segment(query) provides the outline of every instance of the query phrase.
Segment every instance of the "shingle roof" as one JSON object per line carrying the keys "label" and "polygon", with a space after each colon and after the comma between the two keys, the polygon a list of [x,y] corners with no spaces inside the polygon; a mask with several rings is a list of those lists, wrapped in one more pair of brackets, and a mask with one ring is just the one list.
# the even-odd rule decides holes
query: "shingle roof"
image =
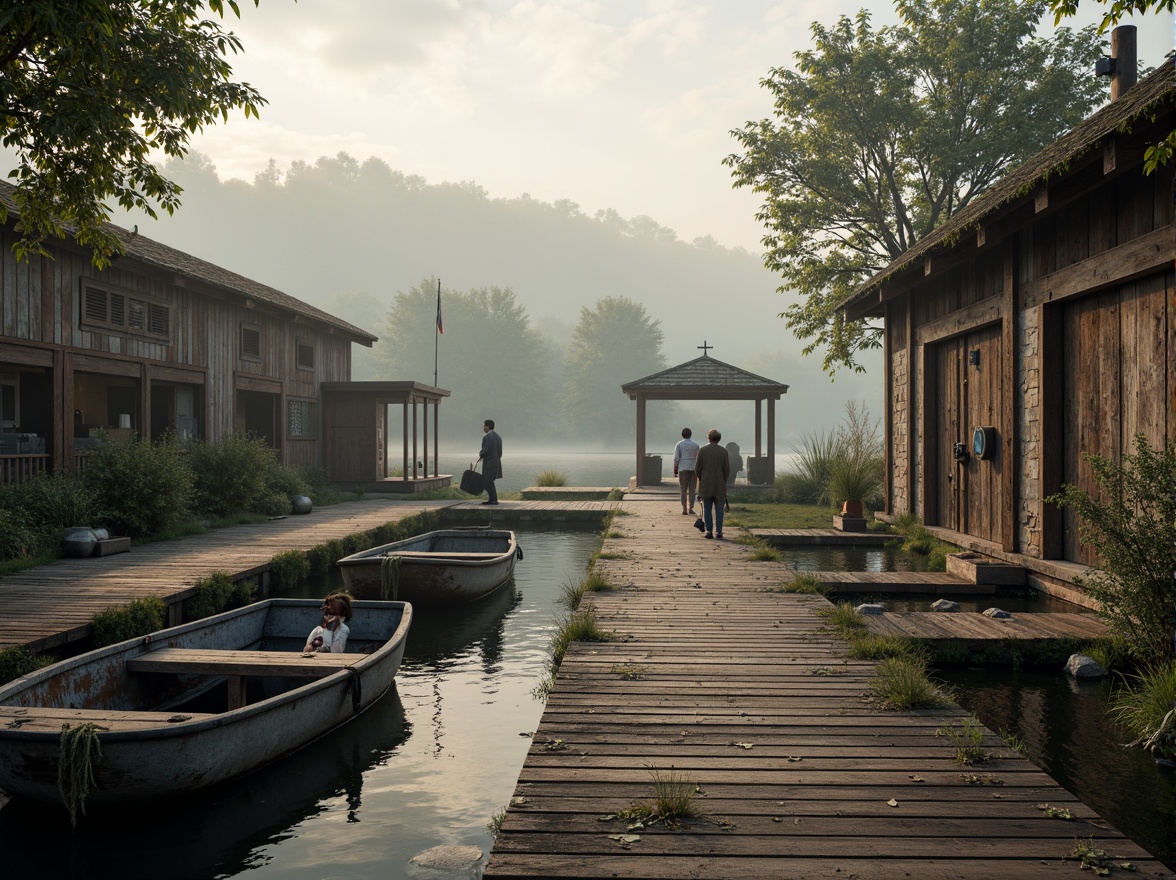
{"label": "shingle roof", "polygon": [[717,392],[732,391],[761,391],[782,394],[790,387],[723,362],[704,354],[695,359],[623,385],[623,392],[688,390],[693,391],[708,390]]}
{"label": "shingle roof", "polygon": [[1172,62],[1167,61],[1115,101],[1105,106],[1067,133],[1011,171],[984,193],[853,291],[842,304],[844,308],[864,298],[872,290],[938,246],[953,244],[959,234],[1005,204],[1031,193],[1033,186],[1065,171],[1069,165],[1092,149],[1107,136],[1164,103],[1172,104],[1176,71]]}
{"label": "shingle roof", "polygon": [[[220,290],[248,297],[321,323],[352,337],[356,341],[369,346],[379,338],[372,334],[283,292],[113,224],[105,224],[106,228],[115,234],[126,250],[126,255],[148,266],[177,274]],[[11,194],[16,187],[0,180],[0,200],[8,207],[10,219],[17,208]]]}

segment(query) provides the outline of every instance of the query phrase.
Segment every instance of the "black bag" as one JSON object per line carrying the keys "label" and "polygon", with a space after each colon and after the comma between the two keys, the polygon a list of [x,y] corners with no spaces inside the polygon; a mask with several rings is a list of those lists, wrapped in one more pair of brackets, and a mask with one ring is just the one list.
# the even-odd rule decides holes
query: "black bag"
{"label": "black bag", "polygon": [[462,491],[472,495],[480,495],[484,490],[484,479],[483,474],[473,468],[480,466],[480,461],[476,464],[471,464],[470,468],[464,471],[461,478],[460,487]]}

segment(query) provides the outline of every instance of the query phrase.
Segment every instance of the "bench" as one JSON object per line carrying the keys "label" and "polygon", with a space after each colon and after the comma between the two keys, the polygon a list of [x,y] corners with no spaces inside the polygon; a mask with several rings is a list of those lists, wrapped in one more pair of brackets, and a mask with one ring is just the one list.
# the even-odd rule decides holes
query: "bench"
{"label": "bench", "polygon": [[137,711],[106,709],[83,709],[40,707],[0,706],[0,727],[20,730],[59,733],[64,724],[76,725],[89,722],[110,730],[135,730],[147,728],[164,728],[185,722],[215,718],[214,714],[161,711]]}
{"label": "bench", "polygon": [[351,666],[366,658],[367,654],[345,653],[298,653],[287,651],[268,651],[162,648],[126,660],[126,670],[135,673],[174,673],[224,675],[228,677],[229,697],[229,710],[245,706],[245,677],[250,675],[313,678],[324,677]]}

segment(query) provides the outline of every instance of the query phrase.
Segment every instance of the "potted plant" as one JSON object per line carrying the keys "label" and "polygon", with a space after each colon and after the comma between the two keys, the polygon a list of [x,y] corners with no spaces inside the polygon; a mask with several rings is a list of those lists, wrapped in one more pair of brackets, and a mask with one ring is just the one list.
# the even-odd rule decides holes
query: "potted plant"
{"label": "potted plant", "polygon": [[831,470],[829,488],[829,494],[833,502],[842,501],[841,516],[859,517],[863,515],[864,501],[877,495],[881,487],[882,475],[877,461],[867,459],[843,459],[835,462]]}

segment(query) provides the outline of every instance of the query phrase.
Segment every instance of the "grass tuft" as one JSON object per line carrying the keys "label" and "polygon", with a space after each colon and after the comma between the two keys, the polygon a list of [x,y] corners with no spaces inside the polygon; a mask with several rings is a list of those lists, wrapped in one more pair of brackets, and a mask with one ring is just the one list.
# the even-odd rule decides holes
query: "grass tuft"
{"label": "grass tuft", "polygon": [[779,592],[798,594],[817,594],[824,595],[828,589],[821,579],[810,573],[800,573],[793,576],[790,580],[783,582],[775,589]]}
{"label": "grass tuft", "polygon": [[858,613],[853,605],[847,602],[838,602],[829,608],[820,610],[817,614],[825,619],[828,624],[846,638],[854,638],[866,631],[867,625],[862,615]]}
{"label": "grass tuft", "polygon": [[552,469],[545,469],[536,474],[534,486],[543,487],[562,487],[567,485],[568,478],[566,473]]}
{"label": "grass tuft", "polygon": [[1112,695],[1110,712],[1116,721],[1125,727],[1136,739],[1129,745],[1143,747],[1162,757],[1170,759],[1176,756],[1176,660],[1166,660],[1142,667],[1137,674],[1124,677],[1123,683]]}
{"label": "grass tuft", "polygon": [[881,661],[877,666],[875,678],[872,683],[872,689],[886,708],[901,710],[920,708],[937,708],[950,704],[948,698],[928,676],[926,662],[906,657],[892,657]]}
{"label": "grass tuft", "polygon": [[854,640],[849,650],[849,656],[856,659],[879,660],[898,657],[905,657],[926,662],[929,653],[925,645],[914,639],[898,636],[861,635]]}
{"label": "grass tuft", "polygon": [[943,736],[950,740],[956,749],[956,759],[960,764],[969,765],[988,762],[992,756],[982,745],[984,734],[984,730],[976,717],[972,715],[963,719],[959,725],[946,725],[936,731],[936,736]]}

